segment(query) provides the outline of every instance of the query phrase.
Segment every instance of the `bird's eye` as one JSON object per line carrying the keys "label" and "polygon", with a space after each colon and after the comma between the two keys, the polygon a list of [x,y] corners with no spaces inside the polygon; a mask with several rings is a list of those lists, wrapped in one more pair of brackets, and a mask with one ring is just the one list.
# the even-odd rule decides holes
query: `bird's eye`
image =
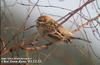
{"label": "bird's eye", "polygon": [[45,18],[44,17],[40,17],[39,16],[38,21],[40,21],[40,22],[45,20]]}
{"label": "bird's eye", "polygon": [[38,19],[36,20],[40,21],[42,20]]}

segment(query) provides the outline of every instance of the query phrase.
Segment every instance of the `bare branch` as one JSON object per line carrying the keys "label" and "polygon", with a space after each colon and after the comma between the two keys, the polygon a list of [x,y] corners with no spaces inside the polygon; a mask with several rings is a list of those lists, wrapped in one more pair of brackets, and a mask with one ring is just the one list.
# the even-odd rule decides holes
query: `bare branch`
{"label": "bare branch", "polygon": [[[88,0],[87,2],[78,8],[71,12],[66,15],[58,20],[59,21],[63,19],[65,20],[63,21],[62,21],[58,27],[64,23],[70,18],[74,15],[79,11],[83,9],[83,7],[87,6],[88,4],[94,1],[95,0]],[[68,17],[65,19],[64,19],[67,15]]]}
{"label": "bare branch", "polygon": [[100,18],[100,14],[97,16],[96,16],[93,18],[89,20],[86,21],[89,21],[81,25],[76,29],[71,32],[73,33],[78,31],[86,25],[87,25],[92,22],[94,21],[92,20],[95,20],[99,18]]}

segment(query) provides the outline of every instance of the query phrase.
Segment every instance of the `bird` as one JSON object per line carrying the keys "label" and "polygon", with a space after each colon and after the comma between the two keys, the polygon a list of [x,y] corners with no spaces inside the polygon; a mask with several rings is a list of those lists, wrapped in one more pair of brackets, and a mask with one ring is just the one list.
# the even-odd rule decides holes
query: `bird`
{"label": "bird", "polygon": [[[53,19],[53,17],[47,15],[43,15],[43,16],[38,17],[36,24],[37,29],[40,36],[43,37],[45,36],[57,41],[64,41],[68,43],[71,43],[71,40],[74,39],[82,40],[90,43],[90,41],[88,40],[83,39],[79,37],[75,37],[73,33],[69,30],[65,28],[56,21]],[[60,25],[60,26],[59,27],[59,25]]]}

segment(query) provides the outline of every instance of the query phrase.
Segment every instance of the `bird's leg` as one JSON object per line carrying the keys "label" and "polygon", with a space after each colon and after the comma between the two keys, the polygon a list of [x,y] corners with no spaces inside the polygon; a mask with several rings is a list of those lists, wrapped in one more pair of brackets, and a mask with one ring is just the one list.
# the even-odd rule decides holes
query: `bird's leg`
{"label": "bird's leg", "polygon": [[63,41],[69,44],[73,43],[72,42],[70,39],[66,39]]}

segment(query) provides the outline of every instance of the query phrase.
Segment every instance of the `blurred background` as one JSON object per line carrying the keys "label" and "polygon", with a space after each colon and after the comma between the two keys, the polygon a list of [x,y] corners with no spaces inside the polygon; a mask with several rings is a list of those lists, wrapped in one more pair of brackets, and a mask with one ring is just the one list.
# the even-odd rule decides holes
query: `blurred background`
{"label": "blurred background", "polygon": [[[21,50],[21,49],[17,51],[19,55],[19,57],[27,57],[26,55],[28,54],[28,57],[33,57],[31,58],[37,59],[41,59],[42,61],[43,62],[39,64],[35,64],[33,63],[32,65],[70,65],[100,65],[100,27],[100,0],[94,0],[94,1],[85,6],[84,8],[80,10],[63,24],[61,25],[63,26],[67,29],[69,29],[76,37],[80,37],[87,40],[91,41],[91,43],[89,43],[79,40],[72,40],[72,46],[70,46],[66,44],[55,44],[51,46],[47,49],[40,51],[32,52],[28,52]],[[18,42],[23,41],[30,39],[31,36],[35,37],[35,34],[33,34],[37,29],[35,28],[31,28],[25,31],[22,30],[36,24],[36,20],[39,16],[43,15],[47,15],[52,16],[55,20],[59,20],[60,19],[64,16],[78,8],[88,1],[92,1],[90,0],[1,0],[1,4],[0,8],[1,8],[0,12],[1,16],[1,29],[0,36],[1,38],[5,43],[4,47],[9,40],[11,41],[7,44],[6,48],[8,48],[8,49],[14,45],[21,44]],[[13,57],[17,55],[17,53],[13,51],[13,52],[8,51],[10,52],[6,54],[1,57]],[[49,43],[44,40],[40,40],[39,42],[41,45]],[[64,20],[68,17],[66,17],[62,19]],[[63,21],[59,21],[58,23],[62,22]],[[0,45],[3,46],[3,44]],[[35,47],[37,45],[36,43]],[[1,49],[2,51],[2,46]],[[15,38],[14,36],[15,34]],[[33,39],[32,37],[31,39]]]}

